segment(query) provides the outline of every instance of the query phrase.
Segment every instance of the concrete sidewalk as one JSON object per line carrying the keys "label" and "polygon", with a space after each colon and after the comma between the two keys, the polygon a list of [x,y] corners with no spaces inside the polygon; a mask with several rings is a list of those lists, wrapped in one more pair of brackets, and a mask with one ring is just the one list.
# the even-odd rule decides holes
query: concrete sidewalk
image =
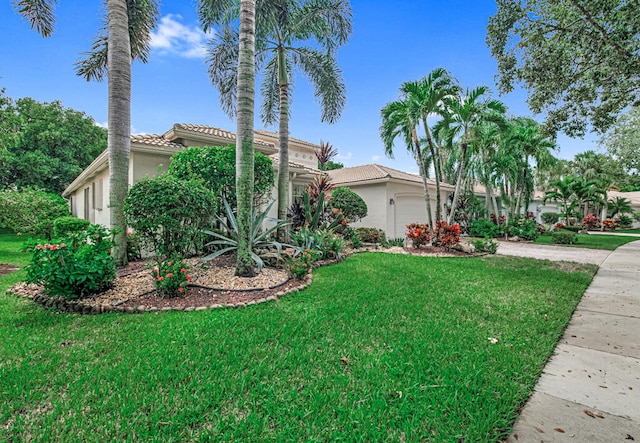
{"label": "concrete sidewalk", "polygon": [[602,265],[612,252],[608,250],[587,249],[583,248],[557,246],[553,245],[539,245],[531,243],[517,242],[499,241],[497,254],[504,255],[509,255],[549,260],[554,261],[571,261],[581,263],[589,263],[598,265]]}
{"label": "concrete sidewalk", "polygon": [[552,357],[545,367],[533,394],[525,406],[507,442],[623,442],[640,441],[640,240],[619,247],[605,259],[591,284],[585,293]]}

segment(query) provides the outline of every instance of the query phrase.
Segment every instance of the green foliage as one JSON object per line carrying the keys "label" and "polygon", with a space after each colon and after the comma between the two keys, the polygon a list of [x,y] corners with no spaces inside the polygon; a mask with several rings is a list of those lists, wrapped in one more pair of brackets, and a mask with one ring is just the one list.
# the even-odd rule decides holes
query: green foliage
{"label": "green foliage", "polygon": [[510,236],[517,236],[522,239],[529,240],[534,240],[540,235],[536,227],[537,225],[535,219],[529,219],[521,218],[511,221],[511,222],[508,228],[508,232]]}
{"label": "green foliage", "polygon": [[577,236],[575,232],[570,231],[566,230],[553,231],[552,236],[553,242],[557,244],[576,244],[577,240]]}
{"label": "green foliage", "polygon": [[328,259],[332,258],[340,260],[345,247],[345,242],[343,237],[336,235],[330,230],[319,230],[315,231],[307,227],[303,227],[290,233],[292,244],[300,250],[313,251],[319,253],[320,257],[324,259]]}
{"label": "green foliage", "polygon": [[312,275],[313,262],[319,259],[321,255],[317,250],[304,250],[303,252],[293,257],[285,256],[286,269],[296,278],[299,280],[303,280],[308,275]]}
{"label": "green foliage", "polygon": [[152,277],[154,281],[156,289],[161,297],[175,297],[185,295],[188,283],[192,279],[188,273],[188,267],[184,261],[178,257],[166,259],[157,261],[151,272]]}
{"label": "green foliage", "polygon": [[295,203],[288,209],[288,215],[292,222],[293,228],[307,227],[313,231],[317,231],[324,230],[334,232],[341,226],[345,226],[347,222],[340,209],[331,207],[327,202],[324,191],[318,191],[318,194],[313,198],[309,189],[303,194],[303,204]]}
{"label": "green foliage", "polygon": [[376,228],[361,227],[356,229],[356,234],[359,238],[361,242],[366,243],[370,243],[379,244],[386,241],[386,235],[384,231]]}
{"label": "green foliage", "polygon": [[142,259],[142,250],[140,242],[140,239],[138,234],[134,232],[127,232],[127,259],[130,261],[136,261]]}
{"label": "green foliage", "polygon": [[489,219],[485,218],[480,218],[475,220],[471,221],[469,231],[469,235],[476,237],[487,237],[494,238],[498,237],[502,234],[501,227],[497,225]]}
{"label": "green foliage", "polygon": [[54,221],[61,217],[71,216],[67,202],[60,196],[36,189],[28,188],[17,191],[13,190],[0,191],[0,227],[9,228],[18,234],[26,234],[45,237],[51,240],[53,233]]}
{"label": "green foliage", "polygon": [[[251,258],[260,270],[264,265],[263,257],[269,256],[273,256],[273,250],[277,250],[277,257],[280,257],[283,244],[275,240],[275,234],[278,229],[286,225],[286,221],[280,220],[266,216],[273,205],[273,201],[264,212],[259,212],[255,208],[252,214],[250,237],[250,242],[252,249],[251,254]],[[217,239],[206,244],[206,246],[222,247],[220,249],[202,258],[200,262],[205,262],[221,255],[238,249],[238,224],[236,216],[227,201],[224,201],[224,205],[226,214],[225,218],[218,216],[218,219],[222,225],[222,233],[209,230],[203,232]],[[262,226],[267,221],[275,224],[262,231]]]}
{"label": "green foliage", "polygon": [[637,12],[637,3],[621,0],[592,0],[588,2],[553,2],[538,0],[522,2],[499,0],[496,14],[489,19],[487,41],[493,55],[498,62],[500,92],[511,92],[515,84],[523,83],[529,93],[528,104],[535,115],[547,110],[546,125],[551,132],[561,130],[573,136],[584,134],[589,124],[602,133],[613,124],[619,113],[629,106],[636,104],[640,90],[640,80],[637,74],[640,56],[637,50],[640,44],[640,17]]}
{"label": "green foliage", "polygon": [[53,224],[53,233],[55,237],[61,237],[86,230],[89,226],[91,224],[89,220],[82,219],[71,216],[61,217],[56,219]]}
{"label": "green foliage", "polygon": [[491,254],[496,254],[498,247],[498,242],[493,239],[494,238],[486,237],[483,239],[473,239],[469,240],[469,243],[474,246],[475,252],[483,252]]}
{"label": "green foliage", "polygon": [[608,201],[607,205],[610,216],[614,217],[619,214],[629,214],[634,213],[631,206],[631,202],[627,199],[623,197],[616,197]]}
{"label": "green foliage", "polygon": [[331,160],[330,160],[325,163],[321,165],[319,163],[318,168],[323,171],[327,171],[339,169],[343,169],[344,168],[344,164],[340,162],[335,162]]}
{"label": "green foliage", "polygon": [[361,197],[349,188],[341,187],[336,189],[331,193],[331,198],[329,202],[329,206],[340,210],[349,223],[357,222],[366,216],[368,211],[367,205]]}
{"label": "green foliage", "polygon": [[619,224],[619,228],[624,229],[628,229],[632,227],[633,223],[633,218],[629,216],[625,215],[620,215],[618,218]]}
{"label": "green foliage", "polygon": [[93,119],[82,112],[63,107],[60,102],[42,103],[28,97],[19,99],[14,102],[0,91],[0,148],[3,152],[0,156],[0,188],[14,186],[18,188],[37,187],[59,195],[107,146],[107,129],[96,126]]}
{"label": "green foliage", "polygon": [[405,243],[405,239],[403,238],[393,238],[387,240],[382,243],[382,246],[387,247],[395,247],[393,246],[400,247],[404,247]]}
{"label": "green foliage", "polygon": [[68,299],[75,299],[99,292],[108,287],[116,277],[115,270],[115,264],[111,254],[112,243],[110,239],[112,233],[99,225],[91,225],[85,231],[69,234],[56,244],[37,244],[26,247],[34,252],[31,263],[27,268],[27,282],[43,285],[46,292],[53,296],[62,296]]}
{"label": "green foliage", "polygon": [[[174,154],[168,172],[181,180],[202,180],[206,187],[211,190],[216,197],[218,202],[217,208],[222,211],[223,201],[227,200],[232,207],[236,207],[236,149],[233,145],[226,147],[191,147]],[[274,172],[272,161],[264,154],[256,152],[254,162],[254,205],[260,204],[270,193],[274,184]]]}
{"label": "green foliage", "polygon": [[171,256],[175,255],[186,256],[196,254],[202,250],[203,237],[201,231],[212,223],[217,204],[215,196],[199,182],[191,181],[182,181],[171,175],[164,175],[159,177],[143,179],[131,187],[124,203],[124,210],[128,226],[135,230],[143,246],[158,255]]}
{"label": "green foliage", "polygon": [[[615,159],[620,162],[624,171],[627,176],[633,174],[637,177],[640,172],[640,140],[640,108],[637,104],[624,115],[617,122],[608,133],[603,136],[600,142]],[[624,176],[623,177],[622,183],[616,183],[622,188],[625,183]]]}
{"label": "green foliage", "polygon": [[554,224],[558,222],[560,218],[560,214],[559,213],[551,212],[543,212],[541,215],[541,220],[546,224],[550,225]]}

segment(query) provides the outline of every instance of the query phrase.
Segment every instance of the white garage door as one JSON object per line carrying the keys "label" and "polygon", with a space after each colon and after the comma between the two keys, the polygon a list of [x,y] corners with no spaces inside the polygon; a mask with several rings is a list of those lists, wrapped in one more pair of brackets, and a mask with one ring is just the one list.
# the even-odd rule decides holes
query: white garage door
{"label": "white garage door", "polygon": [[[406,226],[412,223],[428,223],[428,219],[426,209],[424,197],[423,195],[409,195],[407,196],[399,196],[394,199],[395,222],[394,237],[397,238],[405,238],[407,230]],[[432,211],[435,207],[433,201],[432,203]]]}

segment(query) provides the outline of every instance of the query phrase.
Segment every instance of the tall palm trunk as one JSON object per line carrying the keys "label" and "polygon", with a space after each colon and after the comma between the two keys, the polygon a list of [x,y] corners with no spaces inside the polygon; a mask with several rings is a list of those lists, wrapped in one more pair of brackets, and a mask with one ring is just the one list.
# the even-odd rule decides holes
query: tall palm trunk
{"label": "tall palm trunk", "polygon": [[114,257],[117,264],[122,265],[127,264],[126,243],[126,226],[123,208],[128,188],[130,143],[131,67],[131,55],[127,3],[126,0],[108,0],[107,4],[108,12],[108,118],[108,151],[110,175],[110,192],[109,196],[110,222],[111,227],[116,230],[115,239]]}
{"label": "tall palm trunk", "polygon": [[423,118],[423,124],[425,129],[427,141],[429,146],[430,151],[433,162],[435,175],[436,185],[436,221],[442,220],[442,208],[441,199],[440,184],[442,180],[439,153],[435,146],[430,132],[428,126],[426,118]]}
{"label": "tall palm trunk", "polygon": [[448,222],[450,224],[454,223],[455,217],[455,211],[457,210],[457,206],[462,186],[462,183],[465,171],[466,165],[466,156],[468,144],[465,140],[461,144],[461,157],[460,168],[458,174],[454,195]]}
{"label": "tall palm trunk", "polygon": [[412,131],[416,154],[418,160],[419,168],[419,172],[421,176],[423,184],[425,200],[429,226],[430,236],[433,237],[433,231],[435,227],[433,223],[432,210],[431,211],[430,197],[429,193],[428,186],[422,153],[417,135],[415,128]]}
{"label": "tall palm trunk", "polygon": [[[278,48],[278,74],[279,96],[279,154],[278,177],[278,218],[285,221],[287,214],[289,191],[289,154],[288,150],[289,132],[288,124],[289,122],[289,83],[287,67],[286,49],[282,46]],[[278,236],[281,241],[285,241],[286,232],[284,227],[278,231]]]}
{"label": "tall palm trunk", "polygon": [[238,237],[238,247],[235,274],[239,276],[252,277],[255,273],[251,257],[252,247],[251,227],[253,207],[254,181],[254,131],[255,69],[254,64],[255,42],[255,0],[241,0],[239,57],[238,62],[237,105],[236,174]]}

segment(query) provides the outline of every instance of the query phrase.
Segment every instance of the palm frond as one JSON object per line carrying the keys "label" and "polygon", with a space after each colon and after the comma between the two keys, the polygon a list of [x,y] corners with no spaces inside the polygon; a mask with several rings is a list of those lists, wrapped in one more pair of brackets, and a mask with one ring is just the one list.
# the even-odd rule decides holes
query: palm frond
{"label": "palm frond", "polygon": [[290,34],[299,40],[315,39],[321,47],[331,53],[338,47],[346,43],[352,32],[352,12],[350,2],[343,0],[311,0],[303,3],[302,7],[298,10],[292,23]]}
{"label": "palm frond", "polygon": [[208,41],[208,52],[209,56],[207,60],[209,76],[213,85],[218,91],[220,95],[221,106],[223,110],[228,116],[233,117],[236,111],[237,87],[237,76],[239,41],[239,35],[237,30],[227,26]]}
{"label": "palm frond", "polygon": [[32,29],[35,28],[38,33],[44,37],[48,37],[53,33],[55,21],[54,9],[57,3],[57,0],[20,0],[14,2],[14,7],[19,14],[25,18],[29,22]]}

